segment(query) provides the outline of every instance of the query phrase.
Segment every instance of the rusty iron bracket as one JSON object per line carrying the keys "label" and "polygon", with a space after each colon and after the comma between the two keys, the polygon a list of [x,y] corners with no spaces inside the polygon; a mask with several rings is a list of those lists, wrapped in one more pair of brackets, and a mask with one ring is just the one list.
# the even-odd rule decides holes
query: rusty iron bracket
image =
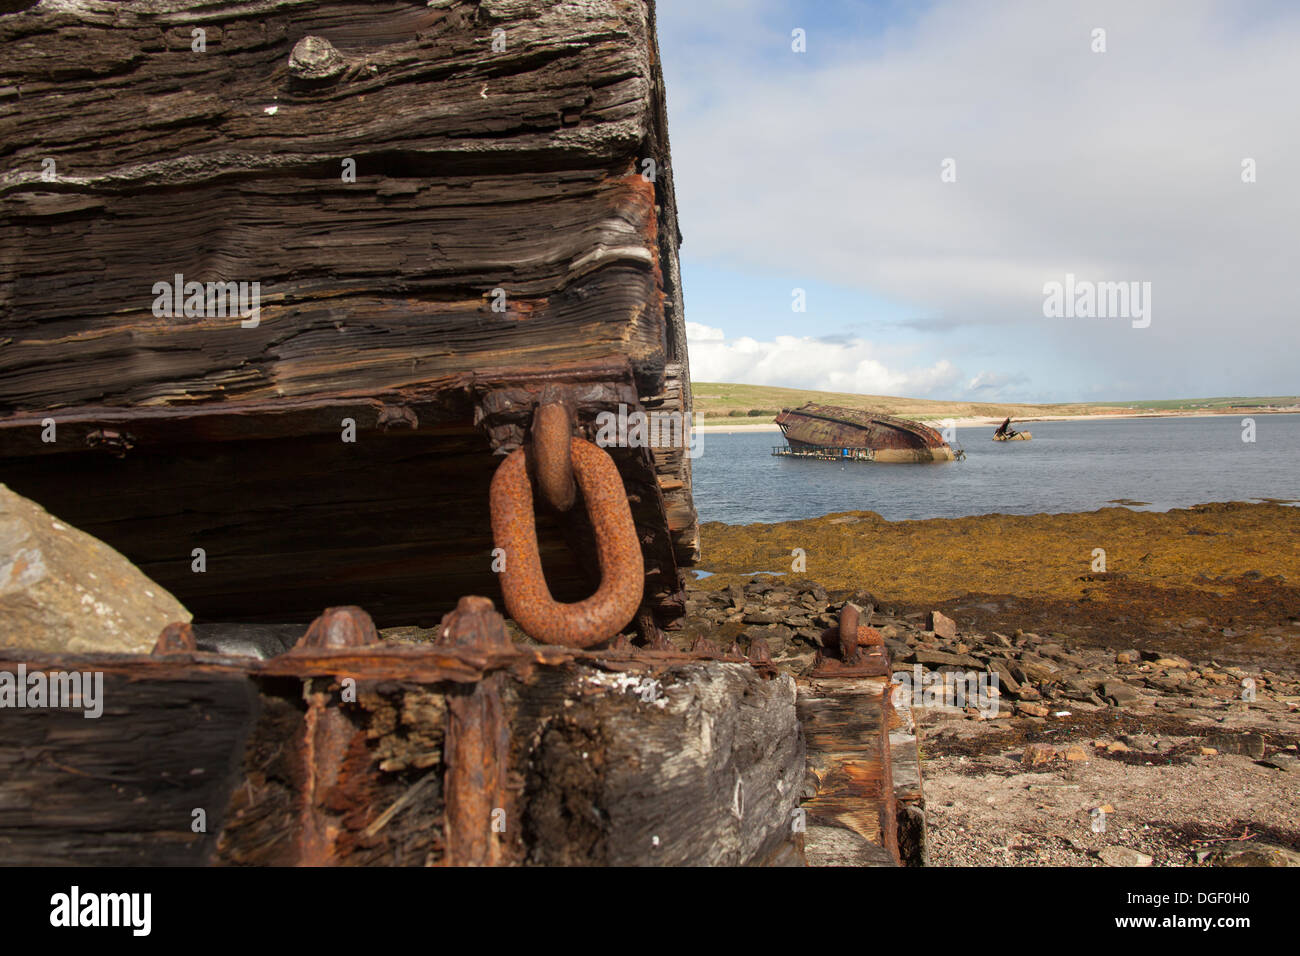
{"label": "rusty iron bracket", "polygon": [[474,392],[474,424],[485,436],[495,454],[507,454],[524,446],[536,424],[536,412],[541,405],[559,402],[569,410],[573,432],[588,438],[596,433],[596,417],[602,412],[625,405],[631,408],[638,407],[640,399],[629,372],[611,368],[595,370],[584,376],[550,377],[540,371],[509,386],[499,386]]}
{"label": "rusty iron bracket", "polygon": [[822,633],[823,649],[817,652],[811,677],[853,677],[884,676],[890,674],[890,664],[882,636],[875,628],[861,623],[862,613],[856,605],[849,603],[842,608],[838,627],[829,628]]}

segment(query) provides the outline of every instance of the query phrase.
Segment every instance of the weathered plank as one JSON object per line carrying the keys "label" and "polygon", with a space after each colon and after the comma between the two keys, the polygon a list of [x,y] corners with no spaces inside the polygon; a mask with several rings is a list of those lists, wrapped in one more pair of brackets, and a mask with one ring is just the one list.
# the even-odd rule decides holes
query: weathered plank
{"label": "weathered plank", "polygon": [[[0,87],[14,92],[0,103],[0,135],[8,156],[0,187],[0,296],[8,306],[0,359],[0,404],[16,409],[309,395],[345,388],[384,391],[479,367],[580,361],[614,353],[626,355],[651,388],[661,381],[672,327],[664,324],[658,183],[671,177],[651,90],[660,84],[646,6],[605,2],[564,5],[485,0],[431,7],[412,3],[130,3],[35,9],[0,20]],[[224,318],[158,319],[152,285],[178,273],[199,281],[260,281],[264,307],[255,329]],[[308,34],[330,41],[353,67],[322,88],[294,84],[289,53]],[[195,26],[209,31],[205,52],[190,49]],[[642,158],[656,161],[655,182],[640,175]],[[344,159],[356,162],[356,182],[342,180]],[[492,310],[494,289],[504,290],[502,311]],[[493,50],[494,29],[506,48]]]}
{"label": "weathered plank", "polygon": [[[90,719],[79,710],[30,709],[1,711],[4,732],[0,750],[0,863],[25,865],[196,864],[209,860],[225,820],[228,797],[241,781],[240,764],[250,730],[258,718],[260,699],[243,675],[203,674],[137,682],[121,671],[104,676],[102,717]],[[16,666],[6,663],[3,669],[15,674]]]}
{"label": "weathered plank", "polygon": [[808,858],[813,864],[899,865],[895,795],[890,764],[889,723],[889,680],[885,677],[855,677],[851,678],[815,678],[800,682],[798,711],[807,741],[809,770],[815,781],[815,794],[802,803],[808,817]]}
{"label": "weathered plank", "polygon": [[[672,865],[735,865],[782,862],[797,839],[794,824],[806,759],[795,713],[793,680],[786,674],[766,681],[746,664],[709,663],[676,666],[664,671],[616,674],[583,671],[570,681],[553,685],[544,710],[553,716],[533,730],[540,733],[527,778],[524,823],[530,862],[545,864]],[[525,721],[515,736],[530,729]]]}
{"label": "weathered plank", "polygon": [[891,773],[897,811],[899,858],[905,866],[928,866],[928,857],[924,794],[922,781],[918,729],[905,694],[891,698],[894,719],[889,734]]}

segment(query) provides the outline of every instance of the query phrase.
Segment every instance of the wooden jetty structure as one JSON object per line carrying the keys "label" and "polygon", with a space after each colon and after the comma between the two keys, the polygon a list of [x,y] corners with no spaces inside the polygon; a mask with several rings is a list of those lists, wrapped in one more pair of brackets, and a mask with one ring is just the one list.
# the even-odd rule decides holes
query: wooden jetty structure
{"label": "wooden jetty structure", "polygon": [[[610,418],[686,421],[692,408],[678,262],[678,225],[653,3],[612,0],[557,5],[539,0],[404,2],[92,0],[16,7],[0,17],[0,251],[0,481],[117,550],[186,605],[196,619],[167,626],[150,654],[62,653],[5,646],[0,673],[102,681],[102,717],[52,707],[0,711],[0,864],[434,865],[911,863],[919,858],[906,834],[918,794],[893,768],[916,761],[889,701],[888,660],[843,628],[812,678],[786,674],[762,648],[675,647],[666,636],[684,613],[684,573],[700,550],[686,441],[599,441]],[[300,637],[261,656],[236,656],[210,634],[234,626],[288,628]],[[434,629],[417,644],[379,637],[387,627]]]}
{"label": "wooden jetty structure", "polygon": [[808,403],[796,409],[783,409],[776,419],[793,452],[805,452],[823,448],[868,449],[874,462],[926,462],[955,460],[954,452],[936,429],[922,423],[857,409],[813,403]]}
{"label": "wooden jetty structure", "polygon": [[772,454],[777,457],[831,461],[846,461],[869,462],[875,459],[871,449],[862,447],[851,448],[847,447],[803,446],[797,448],[788,446],[773,446]]}

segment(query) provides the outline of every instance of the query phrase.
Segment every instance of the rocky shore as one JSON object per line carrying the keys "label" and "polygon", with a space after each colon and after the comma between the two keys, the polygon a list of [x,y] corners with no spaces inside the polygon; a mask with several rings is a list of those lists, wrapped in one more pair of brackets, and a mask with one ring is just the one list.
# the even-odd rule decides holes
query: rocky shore
{"label": "rocky shore", "polygon": [[[851,603],[889,657],[901,730],[910,740],[909,814],[924,804],[926,846],[907,856],[934,865],[1297,865],[1300,861],[1300,657],[1300,508],[1233,502],[1156,515],[1116,507],[1089,514],[1009,516],[889,523],[866,511],[780,525],[704,526],[707,570],[687,591],[685,620],[655,642],[719,658],[761,660],[794,677],[807,677],[829,647],[845,606]],[[80,631],[120,642],[97,650],[131,650],[157,632],[153,606],[124,606],[114,618],[89,589],[138,576],[123,557],[0,487],[0,536],[11,550],[9,605],[42,607],[50,620],[30,621],[20,630],[45,650],[64,650]],[[193,629],[199,649],[265,658],[281,654],[303,631],[297,626],[197,623]],[[389,641],[429,642],[435,629],[399,626],[379,632]],[[914,728],[920,743],[921,783],[916,787]],[[141,595],[171,601],[145,582]],[[189,614],[178,605],[165,612],[183,621]],[[509,623],[516,643],[533,643]]]}
{"label": "rocky shore", "polygon": [[[897,681],[920,728],[931,865],[1295,865],[1300,862],[1300,701],[1297,509],[1236,503],[1157,515],[1118,508],[1086,515],[993,516],[947,521],[886,523],[868,512],[772,526],[705,526],[707,567],[719,569],[688,591],[688,619],[671,640],[687,648],[701,639],[743,651],[760,639],[781,667],[805,675],[845,601],[867,609],[889,652]],[[826,574],[744,574],[731,567],[770,568],[803,541],[808,565]],[[1085,560],[1092,545],[1108,544],[1120,567],[1094,572]],[[989,567],[998,567],[1001,590],[962,588],[989,581]],[[838,566],[827,556],[853,552],[857,558]],[[954,699],[953,688],[969,689],[966,699]],[[1066,552],[1083,555],[1068,568]],[[925,560],[946,548],[947,560]]]}

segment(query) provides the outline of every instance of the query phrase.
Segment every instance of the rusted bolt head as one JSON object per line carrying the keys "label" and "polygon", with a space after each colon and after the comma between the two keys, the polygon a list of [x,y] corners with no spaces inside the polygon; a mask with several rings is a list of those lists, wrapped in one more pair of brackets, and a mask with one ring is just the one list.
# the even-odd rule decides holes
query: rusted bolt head
{"label": "rusted bolt head", "polygon": [[151,652],[154,656],[195,652],[197,647],[196,639],[190,623],[186,622],[173,622],[164,628]]}
{"label": "rusted bolt head", "polygon": [[437,643],[446,645],[484,650],[498,649],[509,650],[513,646],[505,628],[504,619],[495,610],[493,602],[485,597],[472,595],[461,597],[455,610],[445,615],[441,621]]}
{"label": "rusted bolt head", "polygon": [[299,40],[292,50],[289,61],[289,71],[294,78],[305,81],[318,82],[334,79],[342,73],[347,65],[345,59],[329,41],[319,36],[308,35]]}
{"label": "rusted bolt head", "polygon": [[714,658],[722,657],[722,653],[718,646],[708,639],[702,636],[698,636],[693,642],[690,648],[692,654]]}
{"label": "rusted bolt head", "polygon": [[357,606],[345,606],[326,609],[311,625],[303,637],[298,642],[295,648],[332,649],[361,646],[379,642],[379,636],[372,619],[367,612]]}
{"label": "rusted bolt head", "polygon": [[673,652],[677,651],[676,646],[670,641],[666,635],[656,629],[656,632],[648,644],[647,649],[655,651],[666,652]]}

